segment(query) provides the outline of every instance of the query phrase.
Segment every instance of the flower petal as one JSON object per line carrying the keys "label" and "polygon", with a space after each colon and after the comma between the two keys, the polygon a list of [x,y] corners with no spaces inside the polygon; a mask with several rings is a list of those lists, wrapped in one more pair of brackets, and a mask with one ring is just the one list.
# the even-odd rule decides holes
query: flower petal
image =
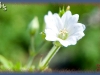
{"label": "flower petal", "polygon": [[81,33],[82,31],[82,34],[85,29],[86,28],[84,24],[78,23],[77,23],[72,26],[74,27],[69,27],[68,32],[69,32],[69,36],[73,35],[77,33]]}
{"label": "flower petal", "polygon": [[76,38],[77,41],[83,37],[84,36],[86,35],[82,32],[76,32],[78,33],[74,33],[72,36]]}
{"label": "flower petal", "polygon": [[56,41],[57,40],[57,36],[56,38],[57,34],[55,33],[53,33],[55,32],[50,29],[45,29],[46,36],[45,39],[49,41]]}
{"label": "flower petal", "polygon": [[71,25],[78,22],[79,16],[78,14],[74,14],[76,15],[72,15],[70,18],[68,23]]}
{"label": "flower petal", "polygon": [[72,15],[70,11],[66,11],[61,18],[62,22],[63,22],[63,26],[68,25],[68,23],[69,19]]}
{"label": "flower petal", "polygon": [[78,42],[77,41],[74,37],[70,37],[65,40],[63,40],[58,38],[58,40],[62,45],[66,47],[70,45],[74,45]]}
{"label": "flower petal", "polygon": [[50,11],[47,13],[49,14],[44,17],[46,25],[46,28],[51,29],[58,31],[60,31],[61,27],[62,29],[62,25],[63,25],[59,15],[55,13],[56,14],[52,14]]}
{"label": "flower petal", "polygon": [[79,16],[78,14],[74,14],[76,15],[72,15],[69,19],[65,25],[65,28],[68,29],[72,27],[73,27],[74,24],[78,22]]}
{"label": "flower petal", "polygon": [[52,13],[49,11],[47,16],[46,14],[44,18],[46,25],[46,29],[51,29],[56,31],[57,33],[58,30],[56,26],[54,18]]}
{"label": "flower petal", "polygon": [[55,13],[53,16],[54,18],[55,24],[58,30],[60,31],[63,27],[62,21],[59,15]]}

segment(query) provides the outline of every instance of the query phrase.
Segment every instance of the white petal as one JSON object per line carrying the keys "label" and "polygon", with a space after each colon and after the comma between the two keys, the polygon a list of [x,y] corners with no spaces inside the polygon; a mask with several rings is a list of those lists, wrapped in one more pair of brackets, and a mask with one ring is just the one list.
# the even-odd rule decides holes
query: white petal
{"label": "white petal", "polygon": [[53,16],[54,16],[54,18],[55,24],[58,30],[60,31],[63,27],[62,21],[59,15],[55,13]]}
{"label": "white petal", "polygon": [[52,12],[50,11],[48,11],[48,15],[52,15]]}
{"label": "white petal", "polygon": [[70,37],[65,40],[62,40],[58,38],[58,40],[62,45],[66,47],[70,45],[74,45],[78,42],[77,41],[74,37]]}
{"label": "white petal", "polygon": [[62,45],[66,47],[70,45],[75,45],[79,39],[81,39],[85,34],[83,32],[80,32],[76,33],[74,35],[70,36],[65,40],[59,39],[58,37],[58,40]]}
{"label": "white petal", "polygon": [[79,16],[78,14],[73,15],[69,14],[68,18],[66,18],[66,21],[64,23],[64,27],[67,29],[71,28],[71,26],[72,28],[74,24],[78,22]]}
{"label": "white petal", "polygon": [[56,35],[57,37],[57,34],[55,32],[50,29],[45,29],[46,36],[45,39],[49,41],[56,41],[57,39]]}
{"label": "white petal", "polygon": [[54,18],[52,13],[49,11],[47,16],[46,14],[44,18],[46,24],[46,28],[49,29],[55,30],[57,33],[58,30],[56,26]]}
{"label": "white petal", "polygon": [[77,41],[83,37],[84,36],[86,35],[82,32],[76,32],[78,33],[74,33],[72,36],[76,38]]}
{"label": "white petal", "polygon": [[72,15],[69,20],[69,24],[71,24],[71,25],[78,22],[79,16],[78,14],[74,14],[76,15]]}
{"label": "white petal", "polygon": [[67,25],[68,25],[68,23],[69,19],[72,15],[70,11],[66,11],[68,12],[65,12],[61,18],[62,21],[64,26]]}
{"label": "white petal", "polygon": [[78,23],[77,23],[73,25],[73,27],[68,28],[69,36],[73,35],[77,33],[81,33],[82,31],[82,34],[85,29],[86,28],[84,24]]}
{"label": "white petal", "polygon": [[73,22],[77,23],[79,18],[79,15],[77,14],[73,15],[72,18]]}

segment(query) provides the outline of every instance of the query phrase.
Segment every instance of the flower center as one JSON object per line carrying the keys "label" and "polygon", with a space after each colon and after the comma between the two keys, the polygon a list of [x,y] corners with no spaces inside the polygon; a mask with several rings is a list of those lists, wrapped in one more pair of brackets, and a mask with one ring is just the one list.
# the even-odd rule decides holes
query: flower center
{"label": "flower center", "polygon": [[58,35],[59,38],[63,40],[66,40],[68,36],[68,33],[66,29],[65,28],[61,30],[60,31]]}

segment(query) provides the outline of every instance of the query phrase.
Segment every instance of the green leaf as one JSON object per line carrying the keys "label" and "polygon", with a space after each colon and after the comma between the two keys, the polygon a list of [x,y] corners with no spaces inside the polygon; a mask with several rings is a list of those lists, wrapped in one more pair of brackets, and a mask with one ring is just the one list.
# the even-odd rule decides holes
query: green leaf
{"label": "green leaf", "polygon": [[20,62],[18,62],[13,66],[13,70],[16,71],[21,71],[22,65]]}
{"label": "green leaf", "polygon": [[0,56],[0,61],[1,65],[0,63],[1,68],[5,68],[7,70],[12,70],[13,66],[13,63],[12,62],[7,60],[6,58],[1,55]]}

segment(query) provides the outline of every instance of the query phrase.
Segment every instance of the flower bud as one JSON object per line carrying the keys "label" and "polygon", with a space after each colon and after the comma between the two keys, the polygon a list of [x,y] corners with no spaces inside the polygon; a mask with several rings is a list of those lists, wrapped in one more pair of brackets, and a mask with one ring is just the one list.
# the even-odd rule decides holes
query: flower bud
{"label": "flower bud", "polygon": [[38,17],[34,17],[29,26],[29,30],[31,35],[36,35],[34,34],[38,31],[39,27],[39,24]]}
{"label": "flower bud", "polygon": [[67,6],[66,11],[70,10],[70,6]]}
{"label": "flower bud", "polygon": [[62,9],[60,7],[59,10],[59,16],[61,17],[66,11],[70,10],[70,6],[67,6],[66,10],[64,10],[64,5]]}
{"label": "flower bud", "polygon": [[59,14],[60,18],[65,12],[64,7],[64,5],[62,9],[60,7],[59,10]]}

